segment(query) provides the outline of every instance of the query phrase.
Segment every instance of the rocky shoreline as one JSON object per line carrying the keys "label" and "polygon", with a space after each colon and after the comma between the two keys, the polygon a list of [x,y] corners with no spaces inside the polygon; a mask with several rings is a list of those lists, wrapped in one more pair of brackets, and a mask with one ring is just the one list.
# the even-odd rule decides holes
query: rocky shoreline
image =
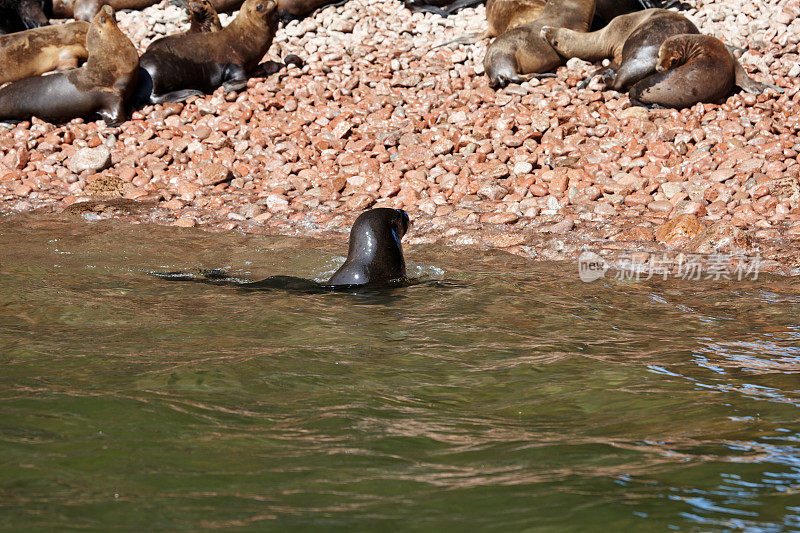
{"label": "rocky shoreline", "polygon": [[[367,206],[405,208],[415,223],[405,242],[503,250],[535,259],[574,260],[583,250],[593,250],[613,267],[657,258],[679,263],[686,254],[759,256],[762,270],[786,274],[800,274],[800,54],[800,0],[701,2],[686,13],[703,31],[747,50],[739,60],[755,79],[782,87],[759,95],[736,93],[721,105],[701,104],[682,111],[632,108],[626,94],[575,87],[594,67],[573,59],[556,76],[493,92],[481,68],[487,42],[431,47],[485,29],[484,8],[468,9],[446,20],[436,15],[411,14],[397,1],[352,0],[279,30],[267,59],[278,61],[294,53],[306,61],[302,69],[292,65],[265,79],[251,79],[246,91],[190,99],[186,104],[147,106],[118,128],[77,120],[60,127],[37,121],[0,129],[0,213],[39,210],[77,212],[90,219],[108,217],[186,227],[295,235],[344,236],[355,217]],[[183,10],[166,2],[143,11],[118,13],[121,28],[142,51],[153,38],[187,28]]]}

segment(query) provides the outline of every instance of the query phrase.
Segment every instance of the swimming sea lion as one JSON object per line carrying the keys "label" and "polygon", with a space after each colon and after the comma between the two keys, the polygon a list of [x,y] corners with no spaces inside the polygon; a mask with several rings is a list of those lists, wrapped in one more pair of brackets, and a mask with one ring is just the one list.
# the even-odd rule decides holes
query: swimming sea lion
{"label": "swimming sea lion", "polygon": [[22,26],[22,29],[32,29],[47,25],[49,21],[43,10],[41,0],[0,0],[0,16],[3,16],[3,22],[9,25],[8,30],[17,30],[14,18],[18,18]]}
{"label": "swimming sea lion", "polygon": [[0,71],[0,84],[34,76],[57,69],[73,68],[88,57],[86,46],[86,37],[90,24],[81,21],[37,28],[8,35],[0,36],[0,65],[4,66]]}
{"label": "swimming sea lion", "polygon": [[[649,9],[642,11],[619,16],[614,19],[604,28],[595,32],[581,33],[569,29],[546,26],[541,29],[541,36],[564,58],[578,57],[587,61],[599,61],[603,59],[612,59],[614,67],[605,70],[603,80],[609,88],[622,91],[655,72],[659,50],[664,41],[673,35],[690,34],[700,34],[695,25],[680,13],[662,9]],[[739,62],[734,57],[735,84],[748,92],[759,93],[770,86],[751,79]]]}
{"label": "swimming sea lion", "polygon": [[401,240],[409,228],[410,221],[407,213],[402,210],[386,208],[377,208],[362,213],[356,220],[351,230],[347,260],[333,275],[327,282],[328,285],[361,285],[369,283],[394,281],[405,278],[406,268],[401,244]]}
{"label": "swimming sea lion", "polygon": [[222,30],[222,26],[217,12],[209,0],[184,0],[184,5],[189,13],[190,27],[187,33],[204,33]]}
{"label": "swimming sea lion", "polygon": [[78,117],[98,115],[111,124],[118,124],[126,118],[124,103],[135,86],[138,72],[138,54],[130,40],[118,29],[112,7],[104,6],[92,22],[87,34],[86,43],[88,58],[84,66],[70,71],[18,80],[0,89],[0,120],[26,120],[34,116],[53,122],[63,122]]}
{"label": "swimming sea lion", "polygon": [[147,101],[154,103],[182,101],[191,96],[212,93],[217,87],[224,86],[227,91],[242,89],[271,44],[277,25],[275,0],[246,0],[236,18],[227,26],[218,31],[202,33],[189,33],[164,37],[152,42],[140,60],[142,81],[137,89],[137,101]]}
{"label": "swimming sea lion", "polygon": [[504,86],[510,83],[521,83],[526,80],[525,74],[546,72],[564,63],[562,57],[540,35],[540,31],[543,26],[557,26],[585,32],[588,28],[595,11],[595,0],[549,0],[537,19],[507,31],[498,37],[489,45],[484,60],[484,69],[490,80],[490,86],[495,88]]}
{"label": "swimming sea lion", "polygon": [[660,47],[656,67],[657,72],[634,84],[629,92],[632,103],[639,103],[678,108],[690,107],[699,102],[717,103],[730,93],[735,83],[735,60],[723,43],[712,36],[693,34],[684,34],[668,37]]}
{"label": "swimming sea lion", "polygon": [[398,209],[378,208],[363,212],[356,220],[351,228],[347,260],[326,282],[321,284],[311,280],[287,276],[273,276],[257,282],[250,282],[237,279],[220,271],[210,271],[202,272],[200,277],[180,272],[152,273],[159,277],[171,280],[194,281],[217,285],[228,285],[252,290],[275,289],[287,289],[316,292],[341,288],[391,284],[406,281],[406,270],[401,241],[410,226],[410,221],[406,212]]}

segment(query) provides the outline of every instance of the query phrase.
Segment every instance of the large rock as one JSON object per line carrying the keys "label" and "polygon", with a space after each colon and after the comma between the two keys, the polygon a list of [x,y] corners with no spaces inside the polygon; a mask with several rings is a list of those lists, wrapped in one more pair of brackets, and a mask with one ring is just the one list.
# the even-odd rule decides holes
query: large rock
{"label": "large rock", "polygon": [[198,178],[204,186],[211,186],[231,180],[233,177],[230,169],[218,163],[210,163],[202,166],[197,170]]}
{"label": "large rock", "polygon": [[655,234],[657,240],[669,246],[678,247],[684,247],[704,229],[704,225],[694,216],[690,214],[682,214],[670,220],[656,229]]}
{"label": "large rock", "polygon": [[106,145],[100,145],[94,148],[83,148],[77,151],[70,159],[68,165],[69,170],[75,174],[79,174],[84,171],[89,170],[94,172],[98,172],[110,166],[111,162],[111,151]]}

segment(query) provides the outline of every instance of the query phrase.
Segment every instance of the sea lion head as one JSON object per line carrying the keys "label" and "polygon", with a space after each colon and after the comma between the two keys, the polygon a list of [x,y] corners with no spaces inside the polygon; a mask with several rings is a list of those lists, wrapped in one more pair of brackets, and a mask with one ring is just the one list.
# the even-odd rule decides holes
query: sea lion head
{"label": "sea lion head", "polygon": [[405,278],[406,270],[402,249],[401,240],[410,226],[410,221],[407,213],[401,209],[377,208],[363,212],[355,221],[351,230],[347,260],[328,281],[328,285],[362,285],[370,283],[382,283]]}
{"label": "sea lion head", "polygon": [[90,53],[94,50],[102,51],[105,47],[109,37],[121,32],[117,26],[114,9],[111,6],[103,5],[93,18],[89,29],[87,33],[87,48]]}
{"label": "sea lion head", "polygon": [[184,6],[189,13],[190,23],[190,32],[211,32],[221,30],[222,26],[217,12],[209,0],[183,0]]}
{"label": "sea lion head", "polygon": [[86,36],[86,47],[89,55],[85,67],[85,76],[79,88],[84,89],[103,87],[119,91],[125,96],[129,94],[136,82],[138,72],[139,60],[138,52],[128,37],[119,29],[115,16],[115,11],[111,6],[103,5],[93,19]]}
{"label": "sea lion head", "polygon": [[258,21],[267,26],[272,27],[277,26],[277,20],[276,16],[278,3],[274,0],[245,0],[240,11],[239,17],[243,16],[247,19],[253,21]]}
{"label": "sea lion head", "polygon": [[662,44],[659,49],[657,62],[655,67],[658,72],[670,70],[678,67],[685,62],[685,55],[680,45],[679,41],[667,39]]}

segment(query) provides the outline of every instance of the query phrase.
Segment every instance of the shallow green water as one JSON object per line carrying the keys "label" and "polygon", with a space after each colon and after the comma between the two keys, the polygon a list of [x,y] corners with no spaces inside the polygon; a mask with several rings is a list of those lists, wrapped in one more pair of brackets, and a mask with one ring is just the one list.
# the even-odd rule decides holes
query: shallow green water
{"label": "shallow green water", "polygon": [[763,278],[757,282],[724,283],[580,281],[573,266],[536,264],[502,254],[470,255],[434,247],[407,248],[405,256],[423,278],[444,277],[460,285],[442,288],[424,284],[372,295],[259,293],[151,278],[143,270],[226,266],[256,279],[278,273],[320,278],[335,268],[342,245],[100,222],[84,223],[5,216],[0,225],[0,527],[8,529],[234,530],[583,531],[723,531],[787,531],[800,529],[800,289],[791,279]]}

